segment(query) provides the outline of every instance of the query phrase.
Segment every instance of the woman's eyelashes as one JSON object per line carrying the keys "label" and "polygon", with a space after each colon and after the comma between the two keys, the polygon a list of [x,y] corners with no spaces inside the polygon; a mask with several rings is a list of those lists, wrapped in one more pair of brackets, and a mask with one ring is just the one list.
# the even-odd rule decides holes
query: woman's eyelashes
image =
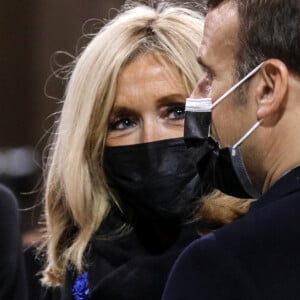
{"label": "woman's eyelashes", "polygon": [[111,119],[109,123],[109,131],[125,130],[133,127],[137,126],[137,122],[136,118],[128,116],[117,116]]}
{"label": "woman's eyelashes", "polygon": [[[110,119],[108,129],[110,132],[115,131],[122,131],[129,130],[138,126],[145,122],[146,114],[150,115],[156,119],[161,119],[167,122],[176,122],[184,120],[185,112],[185,105],[184,101],[179,103],[175,103],[164,105],[159,108],[149,112],[137,113],[139,112],[127,113],[113,113]],[[152,122],[155,122],[154,118]]]}
{"label": "woman's eyelashes", "polygon": [[181,102],[183,103],[177,103],[171,104],[163,108],[162,113],[162,117],[166,119],[177,121],[178,120],[183,120],[185,115],[185,103]]}

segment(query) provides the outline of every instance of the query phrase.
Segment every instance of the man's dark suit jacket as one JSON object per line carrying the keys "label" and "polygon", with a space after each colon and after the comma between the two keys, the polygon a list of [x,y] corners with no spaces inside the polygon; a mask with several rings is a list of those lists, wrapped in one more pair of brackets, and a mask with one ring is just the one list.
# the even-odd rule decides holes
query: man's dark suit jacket
{"label": "man's dark suit jacket", "polygon": [[0,183],[0,300],[27,300],[27,290],[25,281],[23,256],[21,247],[20,226],[20,222],[17,201],[11,192]]}
{"label": "man's dark suit jacket", "polygon": [[300,166],[288,173],[280,179],[258,200],[254,203],[248,214],[241,219],[195,241],[186,248],[175,264],[170,274],[164,293],[163,300],[189,300],[193,299],[202,300],[236,300],[293,300],[300,299]]}

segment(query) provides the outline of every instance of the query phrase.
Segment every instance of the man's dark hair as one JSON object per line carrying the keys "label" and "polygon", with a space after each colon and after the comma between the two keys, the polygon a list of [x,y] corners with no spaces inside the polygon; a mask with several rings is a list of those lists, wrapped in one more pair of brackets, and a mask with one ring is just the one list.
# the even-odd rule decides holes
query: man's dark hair
{"label": "man's dark hair", "polygon": [[238,33],[239,37],[238,53],[237,58],[237,69],[240,79],[261,62],[270,58],[277,58],[284,62],[292,73],[300,75],[300,0],[207,0],[207,8],[212,9],[225,2],[230,1],[236,4],[238,9],[240,24],[240,28]]}

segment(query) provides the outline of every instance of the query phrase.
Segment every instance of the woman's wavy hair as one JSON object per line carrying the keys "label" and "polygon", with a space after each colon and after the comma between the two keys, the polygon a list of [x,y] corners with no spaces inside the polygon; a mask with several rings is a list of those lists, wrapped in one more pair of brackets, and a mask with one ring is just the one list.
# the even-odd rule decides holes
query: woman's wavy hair
{"label": "woman's wavy hair", "polygon": [[196,62],[196,55],[198,46],[202,37],[203,19],[199,9],[190,9],[186,5],[163,2],[151,4],[127,2],[117,16],[103,26],[74,61],[73,67],[63,101],[63,107],[59,118],[57,127],[53,135],[52,145],[47,162],[45,178],[45,212],[44,217],[45,227],[44,248],[47,259],[45,268],[43,272],[43,283],[50,286],[63,284],[66,270],[71,267],[78,272],[82,272],[84,265],[84,255],[89,241],[107,215],[113,203],[117,204],[117,200],[108,187],[103,169],[103,152],[106,140],[109,116],[114,103],[119,74],[125,66],[136,58],[149,53],[156,55],[167,66],[176,66],[180,73],[185,86],[187,95],[191,92],[201,73],[200,67]]}

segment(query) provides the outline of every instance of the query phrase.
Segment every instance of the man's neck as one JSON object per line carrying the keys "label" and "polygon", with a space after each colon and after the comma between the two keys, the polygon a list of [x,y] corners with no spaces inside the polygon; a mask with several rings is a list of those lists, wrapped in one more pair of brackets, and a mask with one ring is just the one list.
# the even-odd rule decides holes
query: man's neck
{"label": "man's neck", "polygon": [[277,156],[276,160],[268,170],[263,186],[263,193],[265,192],[273,185],[282,177],[288,173],[288,172],[297,167],[300,166],[300,146],[299,148],[293,147],[287,147],[287,150],[279,157]]}

